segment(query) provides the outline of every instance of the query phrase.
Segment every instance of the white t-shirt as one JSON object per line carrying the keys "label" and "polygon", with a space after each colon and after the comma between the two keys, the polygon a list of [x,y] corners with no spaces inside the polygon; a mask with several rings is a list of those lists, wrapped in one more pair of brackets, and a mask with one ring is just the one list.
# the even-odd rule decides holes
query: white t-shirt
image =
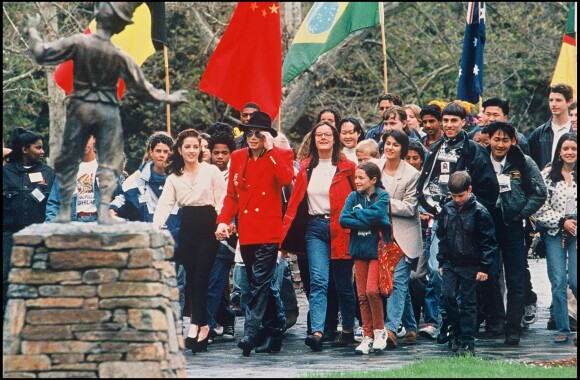
{"label": "white t-shirt", "polygon": [[551,127],[554,134],[554,137],[552,147],[551,162],[555,156],[556,152],[555,151],[560,137],[569,131],[571,127],[571,123],[569,120],[565,125],[559,126],[555,125],[552,121],[552,123]]}
{"label": "white t-shirt", "polygon": [[358,159],[356,155],[356,146],[355,148],[351,148],[343,147],[342,151],[348,159],[352,161],[356,164],[358,165]]}
{"label": "white t-shirt", "polygon": [[76,212],[92,213],[97,212],[97,206],[95,202],[95,181],[98,164],[96,159],[89,162],[80,162],[76,178],[76,186],[75,190],[76,198]]}
{"label": "white t-shirt", "polygon": [[330,214],[330,202],[329,191],[332,180],[336,172],[337,166],[332,164],[332,159],[319,159],[319,163],[313,170],[307,190],[309,213],[311,215]]}

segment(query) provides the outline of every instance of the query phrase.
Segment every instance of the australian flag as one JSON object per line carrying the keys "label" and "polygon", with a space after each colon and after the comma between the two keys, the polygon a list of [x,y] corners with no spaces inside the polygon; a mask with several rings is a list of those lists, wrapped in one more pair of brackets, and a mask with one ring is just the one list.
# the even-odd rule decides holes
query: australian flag
{"label": "australian flag", "polygon": [[463,48],[459,73],[457,93],[457,99],[467,101],[474,104],[479,103],[479,98],[483,93],[483,58],[486,35],[485,28],[485,2],[469,2],[466,20]]}

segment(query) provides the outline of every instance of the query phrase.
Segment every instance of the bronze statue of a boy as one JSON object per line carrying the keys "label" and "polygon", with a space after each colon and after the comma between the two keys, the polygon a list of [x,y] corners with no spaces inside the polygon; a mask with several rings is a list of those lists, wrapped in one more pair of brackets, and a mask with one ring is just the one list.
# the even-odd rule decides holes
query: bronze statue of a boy
{"label": "bronze statue of a boy", "polygon": [[176,105],[187,102],[185,95],[187,91],[180,90],[168,95],[162,90],[157,89],[146,80],[140,68],[128,54],[112,44],[111,37],[123,31],[126,26],[132,23],[133,12],[142,2],[101,2],[96,13],[97,31],[91,34],[78,34],[52,42],[44,43],[37,29],[40,19],[39,14],[34,18],[29,17],[27,27],[30,43],[30,50],[38,63],[56,64],[69,60],[74,60],[73,88],[67,107],[66,121],[61,152],[55,161],[55,171],[59,181],[59,190],[61,198],[61,205],[59,213],[53,221],[63,223],[71,221],[70,201],[75,188],[75,177],[89,136],[94,135],[97,139],[98,164],[97,176],[101,193],[100,200],[98,222],[102,224],[111,224],[116,222],[107,211],[123,165],[123,135],[117,93],[118,78],[123,78],[129,91],[142,101],[161,103],[167,102]]}

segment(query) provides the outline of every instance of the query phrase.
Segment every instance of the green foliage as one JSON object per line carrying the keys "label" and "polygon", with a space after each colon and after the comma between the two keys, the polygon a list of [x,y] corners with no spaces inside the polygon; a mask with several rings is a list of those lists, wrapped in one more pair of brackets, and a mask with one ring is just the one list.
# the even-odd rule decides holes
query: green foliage
{"label": "green foliage", "polygon": [[[526,134],[549,118],[549,110],[545,90],[551,79],[560,48],[567,15],[566,5],[545,2],[501,3],[487,3],[487,38],[485,51],[484,98],[499,96],[509,99],[512,108],[510,120]],[[466,3],[409,3],[394,14],[386,14],[386,35],[388,58],[388,91],[399,93],[406,102],[423,106],[433,99],[452,101],[456,96],[457,75],[463,40]],[[185,128],[205,129],[216,121],[231,122],[239,114],[219,99],[199,91],[197,86],[214,47],[202,36],[202,29],[196,21],[196,10],[218,39],[222,35],[235,7],[235,3],[173,3],[167,3],[167,28],[169,44],[169,73],[171,90],[184,89],[189,91],[189,103],[171,111],[171,128],[173,136]],[[48,137],[48,114],[47,83],[44,68],[33,61],[28,53],[23,32],[26,15],[38,12],[43,3],[5,3],[3,22],[3,135],[5,140],[13,127],[22,126],[35,130]],[[296,145],[313,124],[319,107],[332,104],[338,106],[344,116],[354,116],[365,122],[366,129],[378,123],[376,98],[384,91],[380,27],[369,28],[366,39],[353,50],[342,65],[320,83],[316,94],[295,126],[285,132]],[[166,109],[141,103],[127,94],[122,101],[122,117],[124,125],[125,151],[128,157],[127,171],[134,171],[143,157],[145,140],[154,130],[166,130]],[[60,3],[53,3],[58,7],[59,36],[67,36],[84,30],[93,17],[94,3]],[[157,52],[142,65],[145,76],[155,87],[165,89],[165,73],[163,52]],[[58,36],[49,28],[42,28],[49,41]],[[308,11],[311,3],[302,3],[303,17]]]}

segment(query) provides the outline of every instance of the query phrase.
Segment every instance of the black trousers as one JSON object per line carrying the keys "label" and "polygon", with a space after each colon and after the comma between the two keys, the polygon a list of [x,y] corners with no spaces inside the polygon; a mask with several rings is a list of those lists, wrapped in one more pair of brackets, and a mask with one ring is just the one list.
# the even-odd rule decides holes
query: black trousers
{"label": "black trousers", "polygon": [[217,215],[214,206],[185,206],[183,210],[183,214],[181,223],[178,248],[176,254],[176,261],[184,266],[186,274],[186,298],[189,298],[189,304],[191,308],[191,323],[200,326],[208,325],[208,313],[207,302],[209,277],[213,267],[217,250],[220,243],[215,237],[215,227]]}
{"label": "black trousers", "polygon": [[462,266],[453,266],[447,263],[443,265],[442,288],[442,296],[447,318],[452,327],[453,334],[460,337],[462,341],[473,341],[475,336],[477,325],[477,295],[476,290],[478,283],[476,279],[477,268]]}
{"label": "black trousers", "polygon": [[242,258],[244,263],[251,292],[251,299],[246,310],[244,328],[244,334],[255,342],[261,325],[272,332],[281,330],[283,326],[277,315],[277,306],[271,290],[271,286],[275,271],[278,252],[279,243],[267,243],[263,244],[241,245],[240,248]]}

